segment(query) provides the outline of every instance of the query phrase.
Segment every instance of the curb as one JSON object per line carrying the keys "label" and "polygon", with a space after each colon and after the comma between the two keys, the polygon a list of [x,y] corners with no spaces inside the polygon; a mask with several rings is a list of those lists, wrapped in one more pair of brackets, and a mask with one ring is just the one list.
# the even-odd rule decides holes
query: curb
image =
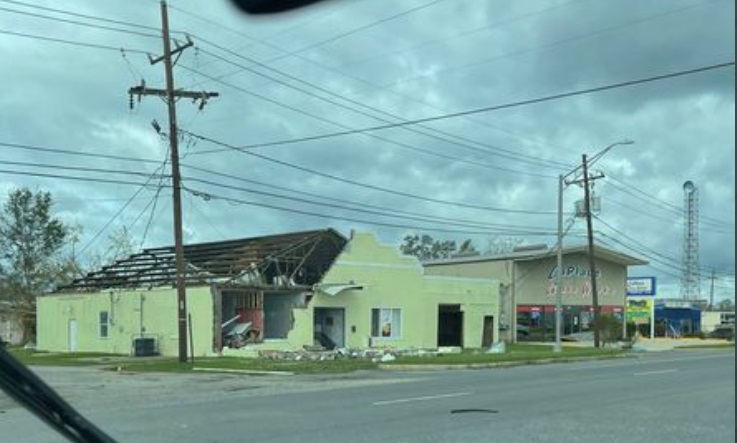
{"label": "curb", "polygon": [[638,358],[638,356],[629,354],[620,355],[589,357],[578,357],[530,360],[508,361],[488,363],[446,364],[379,364],[378,368],[383,370],[406,371],[434,371],[447,370],[470,369],[487,369],[534,365],[591,361],[624,358]]}
{"label": "curb", "polygon": [[227,373],[231,373],[247,375],[277,375],[286,376],[295,375],[295,373],[286,371],[269,371],[247,370],[220,368],[194,367],[191,369],[194,371],[206,372]]}

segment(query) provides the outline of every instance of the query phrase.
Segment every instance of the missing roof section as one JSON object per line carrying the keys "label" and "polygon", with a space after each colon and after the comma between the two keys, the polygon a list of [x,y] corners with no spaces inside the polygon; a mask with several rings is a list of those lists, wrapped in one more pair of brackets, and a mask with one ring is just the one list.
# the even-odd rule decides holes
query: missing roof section
{"label": "missing roof section", "polygon": [[[264,288],[285,287],[311,287],[320,281],[349,240],[333,229],[324,229],[226,241],[185,245],[184,254],[186,265],[185,283],[189,286],[198,286],[217,283],[221,286]],[[64,287],[59,288],[57,292],[74,292],[175,286],[176,275],[174,246],[147,249],[94,271]]]}

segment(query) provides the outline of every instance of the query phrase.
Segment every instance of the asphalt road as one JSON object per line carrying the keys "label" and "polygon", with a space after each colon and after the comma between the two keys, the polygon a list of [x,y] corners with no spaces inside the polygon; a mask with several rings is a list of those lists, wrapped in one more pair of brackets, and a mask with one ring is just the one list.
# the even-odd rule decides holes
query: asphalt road
{"label": "asphalt road", "polygon": [[[426,442],[659,442],[735,442],[735,356],[733,350],[686,350],[648,354],[637,358],[485,370],[463,370],[397,373],[381,371],[341,376],[267,378],[201,375],[163,375],[129,376],[106,373],[102,381],[87,373],[58,373],[46,368],[39,372],[52,383],[62,384],[59,390],[77,404],[82,412],[120,441],[141,442]],[[62,440],[23,409],[8,408],[0,416],[0,441],[54,442]]]}

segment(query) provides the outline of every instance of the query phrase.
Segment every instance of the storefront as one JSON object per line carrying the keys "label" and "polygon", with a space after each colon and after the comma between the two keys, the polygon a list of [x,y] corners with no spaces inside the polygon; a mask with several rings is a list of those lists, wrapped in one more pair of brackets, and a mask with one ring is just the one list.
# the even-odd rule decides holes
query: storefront
{"label": "storefront", "polygon": [[[478,255],[425,262],[425,273],[461,277],[482,277],[499,279],[503,286],[500,299],[500,324],[502,336],[506,341],[548,341],[554,339],[555,329],[556,285],[558,273],[556,249],[540,247],[538,248],[517,250],[508,254],[491,256]],[[591,282],[586,246],[568,247],[563,250],[563,265],[561,275],[561,298],[563,310],[563,335],[591,330],[593,318],[593,304]],[[602,247],[595,247],[595,272],[600,313],[613,314],[623,320],[628,267],[648,264],[644,260]]]}

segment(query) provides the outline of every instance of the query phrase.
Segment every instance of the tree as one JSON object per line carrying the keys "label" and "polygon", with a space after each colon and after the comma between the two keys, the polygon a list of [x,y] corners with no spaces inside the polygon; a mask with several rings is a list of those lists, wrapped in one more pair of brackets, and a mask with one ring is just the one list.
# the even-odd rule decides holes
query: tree
{"label": "tree", "polygon": [[[616,316],[609,314],[601,314],[598,318],[599,329],[602,348],[609,344],[613,343],[621,338],[623,332],[622,323]],[[596,327],[596,324],[592,322],[592,327]]]}
{"label": "tree", "polygon": [[31,339],[35,332],[35,315],[36,297],[54,289],[59,271],[60,253],[70,230],[58,219],[52,216],[53,201],[49,192],[34,193],[26,187],[10,191],[7,201],[0,212],[0,281],[1,289],[0,294],[21,317],[25,340]]}
{"label": "tree", "polygon": [[411,255],[423,260],[450,258],[454,255],[477,252],[471,240],[467,239],[458,247],[455,241],[451,240],[437,240],[426,234],[419,235],[415,234],[405,236],[402,243],[399,248],[401,252],[407,255]]}
{"label": "tree", "polygon": [[487,247],[484,253],[488,255],[497,255],[506,254],[511,252],[518,246],[522,243],[522,239],[518,238],[508,237],[501,237],[497,236],[489,239],[487,243]]}
{"label": "tree", "polygon": [[732,313],[735,309],[734,302],[733,304],[732,300],[727,298],[728,299],[723,299],[719,301],[716,305],[718,310],[721,311],[732,311]]}

